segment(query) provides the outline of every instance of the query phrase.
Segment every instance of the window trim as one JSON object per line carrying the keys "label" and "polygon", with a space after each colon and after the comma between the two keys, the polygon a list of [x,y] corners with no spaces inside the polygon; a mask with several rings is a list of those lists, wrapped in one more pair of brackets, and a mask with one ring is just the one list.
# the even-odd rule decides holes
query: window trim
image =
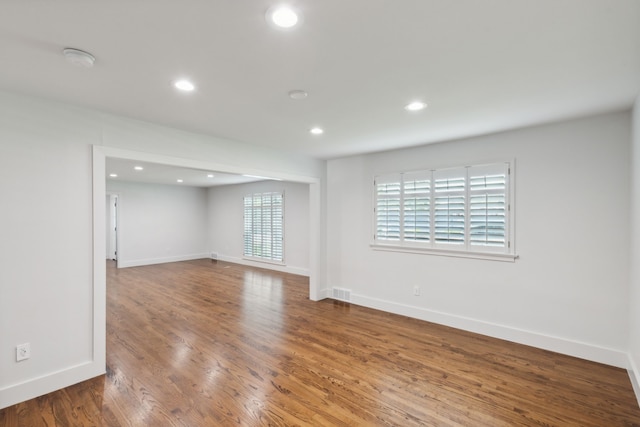
{"label": "window trim", "polygon": [[[515,235],[515,159],[499,160],[442,168],[435,168],[398,172],[393,172],[376,174],[373,178],[373,216],[372,233],[373,239],[370,243],[370,247],[374,250],[421,254],[502,261],[513,262],[520,257],[516,254]],[[507,179],[505,192],[506,200],[505,223],[505,246],[494,249],[489,246],[475,246],[470,243],[470,217],[465,216],[465,243],[459,246],[435,241],[434,222],[434,198],[435,192],[433,178],[430,183],[431,189],[430,208],[431,212],[429,228],[430,237],[428,242],[408,241],[404,239],[403,219],[401,219],[400,234],[400,240],[385,240],[378,239],[377,225],[378,227],[377,208],[378,195],[377,190],[377,180],[381,178],[385,179],[393,175],[419,174],[428,172],[432,174],[436,172],[445,173],[459,169],[497,166],[505,163],[507,171]],[[465,190],[465,212],[469,212],[469,205],[472,194],[471,190]],[[468,172],[465,177],[465,185],[469,186]],[[399,215],[404,219],[405,212],[402,208]],[[404,193],[400,197],[400,204],[404,199]],[[402,180],[400,189],[404,190],[404,185]],[[486,250],[476,250],[479,248],[486,248]]]}
{"label": "window trim", "polygon": [[373,241],[369,245],[373,250],[404,253],[408,253],[440,256],[464,258],[487,260],[510,262],[515,262],[515,260],[519,258],[519,254],[511,253],[473,252],[470,252],[462,250],[450,250],[439,248],[423,247],[405,244],[395,245],[381,243]]}

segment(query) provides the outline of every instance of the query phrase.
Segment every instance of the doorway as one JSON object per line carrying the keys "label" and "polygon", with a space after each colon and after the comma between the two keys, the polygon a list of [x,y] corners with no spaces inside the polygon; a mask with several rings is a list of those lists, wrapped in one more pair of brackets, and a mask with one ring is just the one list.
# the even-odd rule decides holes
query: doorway
{"label": "doorway", "polygon": [[[322,219],[322,196],[321,179],[313,176],[305,176],[259,169],[245,168],[218,163],[129,150],[119,148],[93,145],[94,231],[94,287],[101,300],[93,300],[98,307],[102,308],[102,300],[107,297],[101,291],[105,289],[106,281],[105,261],[106,255],[102,252],[107,245],[103,240],[107,231],[101,228],[106,224],[106,218],[102,217],[105,212],[104,201],[107,194],[106,185],[106,161],[107,157],[138,161],[182,168],[210,171],[218,171],[222,173],[266,177],[309,185],[309,299],[316,301],[329,297],[329,291],[325,289],[324,258],[322,251],[323,241],[321,234],[324,227]],[[105,322],[96,320],[96,331],[101,331],[100,326]],[[116,245],[120,245],[120,239],[116,238]]]}
{"label": "doorway", "polygon": [[118,194],[106,194],[106,210],[105,214],[106,220],[106,248],[107,260],[112,260],[117,262],[118,256],[118,240],[117,236],[118,222]]}

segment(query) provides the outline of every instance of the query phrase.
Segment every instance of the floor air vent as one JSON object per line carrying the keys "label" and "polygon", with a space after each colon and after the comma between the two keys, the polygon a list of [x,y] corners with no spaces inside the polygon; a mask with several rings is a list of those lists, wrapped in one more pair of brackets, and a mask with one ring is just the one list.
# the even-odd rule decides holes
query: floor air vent
{"label": "floor air vent", "polygon": [[334,288],[336,287],[332,288],[332,298],[335,299],[348,302],[350,301],[351,293],[349,289],[339,288]]}

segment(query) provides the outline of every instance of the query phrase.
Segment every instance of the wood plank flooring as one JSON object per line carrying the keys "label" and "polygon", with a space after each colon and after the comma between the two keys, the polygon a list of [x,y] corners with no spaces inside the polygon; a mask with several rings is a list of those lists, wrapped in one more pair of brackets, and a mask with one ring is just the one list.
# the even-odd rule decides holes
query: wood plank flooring
{"label": "wood plank flooring", "polygon": [[208,260],[201,260],[123,269],[108,268],[107,335],[107,374],[65,389],[0,411],[0,426],[432,426],[640,426],[640,411],[625,370],[619,369],[395,315],[330,300],[314,302],[308,300],[308,280],[303,277]]}

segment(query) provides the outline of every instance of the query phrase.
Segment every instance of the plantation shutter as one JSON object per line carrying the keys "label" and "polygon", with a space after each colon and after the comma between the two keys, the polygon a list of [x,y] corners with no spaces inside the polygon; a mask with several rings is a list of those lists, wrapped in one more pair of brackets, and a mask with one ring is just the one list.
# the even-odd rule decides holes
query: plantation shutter
{"label": "plantation shutter", "polygon": [[389,240],[396,241],[400,240],[401,218],[401,174],[384,175],[375,178],[376,199],[375,213],[376,225],[375,239],[379,240]]}
{"label": "plantation shutter", "polygon": [[507,224],[507,202],[508,164],[495,164],[493,165],[469,167],[469,202],[470,224],[470,245],[475,246],[499,247],[504,248],[507,244],[506,238]]}
{"label": "plantation shutter", "polygon": [[431,225],[430,217],[431,173],[427,171],[425,172],[412,172],[403,174],[403,200],[404,240],[408,241],[425,242],[430,241]]}
{"label": "plantation shutter", "polygon": [[254,217],[253,204],[254,200],[252,195],[244,196],[244,256],[251,256],[254,252]]}
{"label": "plantation shutter", "polygon": [[283,261],[283,243],[284,239],[283,222],[284,213],[283,206],[283,195],[280,193],[271,193],[271,214],[272,218],[271,223],[271,259],[277,261]]}
{"label": "plantation shutter", "polygon": [[465,200],[466,168],[439,170],[433,172],[434,188],[435,192],[434,201],[434,238],[436,243],[441,243],[461,245],[465,243]]}
{"label": "plantation shutter", "polygon": [[514,252],[511,219],[513,214],[510,203],[510,163],[506,162],[445,169],[408,172],[375,176],[374,239],[391,248],[396,247],[403,251],[430,251],[463,252],[471,254],[485,253],[501,257],[505,255],[509,256]]}
{"label": "plantation shutter", "polygon": [[283,261],[283,197],[282,193],[270,192],[272,193],[258,193],[245,196],[244,201],[244,256],[276,261]]}

